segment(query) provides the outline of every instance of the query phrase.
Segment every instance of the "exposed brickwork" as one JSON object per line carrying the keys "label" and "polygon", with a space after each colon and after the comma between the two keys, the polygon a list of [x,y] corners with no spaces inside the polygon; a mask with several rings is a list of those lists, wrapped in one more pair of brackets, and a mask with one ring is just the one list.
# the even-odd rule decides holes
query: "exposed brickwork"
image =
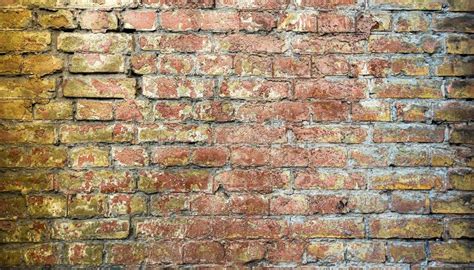
{"label": "exposed brickwork", "polygon": [[89,269],[228,268],[387,269],[466,269],[474,266],[474,102],[474,0],[0,0],[0,268],[26,269]]}

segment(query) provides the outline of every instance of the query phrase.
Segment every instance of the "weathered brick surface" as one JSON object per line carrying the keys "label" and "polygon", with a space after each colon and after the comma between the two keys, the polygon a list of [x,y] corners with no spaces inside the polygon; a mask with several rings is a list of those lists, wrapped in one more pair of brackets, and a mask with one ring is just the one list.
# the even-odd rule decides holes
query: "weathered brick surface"
{"label": "weathered brick surface", "polygon": [[254,269],[470,269],[474,264],[474,101],[474,0],[0,0],[0,269]]}

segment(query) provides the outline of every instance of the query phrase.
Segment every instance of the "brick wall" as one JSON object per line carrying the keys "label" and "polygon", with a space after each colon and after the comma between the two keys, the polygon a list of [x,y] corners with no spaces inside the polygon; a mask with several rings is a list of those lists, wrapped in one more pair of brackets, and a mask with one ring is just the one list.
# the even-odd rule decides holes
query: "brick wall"
{"label": "brick wall", "polygon": [[37,268],[52,265],[56,268],[114,266],[133,269],[169,267],[303,267],[323,269],[333,266],[348,269],[464,269],[474,262],[473,234],[474,99],[474,0],[141,0],[0,0],[0,267]]}

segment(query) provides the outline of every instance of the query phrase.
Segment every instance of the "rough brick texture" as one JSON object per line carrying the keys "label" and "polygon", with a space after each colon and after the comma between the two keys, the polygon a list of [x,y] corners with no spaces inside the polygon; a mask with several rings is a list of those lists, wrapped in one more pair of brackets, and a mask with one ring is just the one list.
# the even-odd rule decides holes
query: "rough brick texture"
{"label": "rough brick texture", "polygon": [[240,269],[244,268],[365,269],[471,269],[474,263],[474,0],[0,0],[0,268],[31,269]]}

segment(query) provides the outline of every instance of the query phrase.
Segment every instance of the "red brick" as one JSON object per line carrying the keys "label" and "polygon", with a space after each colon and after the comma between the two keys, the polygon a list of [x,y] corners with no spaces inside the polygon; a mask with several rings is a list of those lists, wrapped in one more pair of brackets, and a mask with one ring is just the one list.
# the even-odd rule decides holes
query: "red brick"
{"label": "red brick", "polygon": [[303,241],[278,240],[268,245],[267,250],[267,259],[271,262],[292,262],[301,260],[304,252],[304,248],[305,244]]}
{"label": "red brick", "polygon": [[286,142],[286,129],[282,128],[260,125],[241,125],[239,126],[217,126],[214,130],[215,142],[223,144],[228,144],[245,143],[250,141],[256,144],[261,144],[282,143]]}
{"label": "red brick", "polygon": [[286,235],[287,226],[285,221],[266,218],[239,218],[223,217],[215,220],[213,228],[214,234],[215,237],[225,239],[278,239]]}
{"label": "red brick", "polygon": [[273,61],[273,77],[281,77],[285,78],[292,77],[310,77],[311,73],[310,64],[311,66],[311,61],[309,57],[302,57],[298,58],[290,57],[275,57]]}
{"label": "red brick", "polygon": [[220,186],[229,191],[256,191],[264,193],[269,193],[276,189],[283,188],[287,186],[289,182],[289,177],[288,172],[261,170],[233,170],[220,173],[215,176],[214,190]]}
{"label": "red brick", "polygon": [[366,186],[364,175],[360,173],[355,172],[335,171],[309,171],[297,173],[295,180],[295,188],[298,189],[362,189]]}
{"label": "red brick", "polygon": [[331,33],[340,32],[354,32],[354,19],[348,16],[342,14],[332,13],[321,13],[318,17],[318,31],[323,33],[327,32]]}
{"label": "red brick", "polygon": [[219,147],[202,147],[194,149],[191,155],[191,163],[201,166],[212,167],[217,167],[224,166],[229,158],[229,152],[227,148]]}
{"label": "red brick", "polygon": [[187,75],[191,74],[195,66],[195,62],[194,58],[187,55],[167,54],[163,54],[158,57],[158,70],[160,74],[173,75]]}
{"label": "red brick", "polygon": [[182,170],[177,172],[171,171],[141,171],[139,175],[138,189],[147,192],[163,192],[167,191],[178,192],[205,191],[209,191],[211,186],[212,178],[208,171],[202,170],[193,170],[190,169],[186,170]]}
{"label": "red brick", "polygon": [[234,263],[245,263],[260,260],[264,258],[266,251],[265,242],[261,241],[240,241],[238,242],[231,242],[225,246],[226,261]]}
{"label": "red brick", "polygon": [[298,239],[317,238],[360,238],[365,236],[364,225],[361,218],[331,218],[323,217],[319,218],[313,217],[314,218],[309,218],[302,221],[296,221],[291,223],[289,229],[290,237]]}
{"label": "red brick", "polygon": [[311,98],[330,99],[364,99],[367,95],[367,86],[366,82],[357,80],[333,81],[322,79],[318,80],[303,80],[296,82],[295,87],[295,97],[301,99]]}
{"label": "red brick", "polygon": [[223,245],[218,242],[206,241],[202,241],[198,242],[194,242],[186,243],[183,247],[183,261],[186,263],[221,263],[224,261],[225,251]]}
{"label": "red brick", "polygon": [[247,31],[251,32],[255,32],[260,30],[269,31],[276,27],[276,20],[275,16],[271,13],[267,12],[251,11],[241,11],[240,14],[240,28]]}
{"label": "red brick", "polygon": [[290,96],[290,84],[286,82],[278,81],[268,81],[257,79],[244,79],[242,80],[230,79],[224,81],[221,85],[219,92],[220,97],[228,97],[236,99],[257,100],[276,100],[285,98]]}
{"label": "red brick", "polygon": [[286,31],[305,32],[317,32],[317,14],[313,12],[286,12],[281,14],[278,20],[277,25],[277,29]]}
{"label": "red brick", "polygon": [[181,97],[200,98],[207,98],[212,96],[212,90],[214,87],[214,82],[208,79],[194,78],[183,78],[165,77],[145,76],[143,79],[143,95],[150,98],[172,99]]}
{"label": "red brick", "polygon": [[287,50],[287,46],[285,45],[285,41],[282,37],[274,35],[269,35],[265,36],[254,34],[242,34],[234,34],[223,36],[216,37],[216,51],[221,52],[236,52],[259,53],[282,53]]}
{"label": "red brick", "polygon": [[270,10],[274,9],[276,10],[281,9],[285,9],[289,3],[289,0],[262,0],[264,1],[254,0],[245,1],[237,0],[216,0],[216,6],[220,8],[223,7],[233,8],[240,9],[270,9]]}
{"label": "red brick", "polygon": [[225,31],[238,30],[240,27],[240,22],[238,13],[234,11],[206,10],[196,10],[188,9],[186,10],[163,11],[160,15],[161,26],[166,30],[181,31],[197,30],[214,31],[218,32]]}
{"label": "red brick", "polygon": [[181,166],[186,165],[190,163],[190,159],[191,149],[183,147],[157,147],[152,150],[151,163],[158,164],[162,166]]}
{"label": "red brick", "polygon": [[122,12],[122,19],[125,29],[134,29],[144,31],[151,31],[156,29],[157,25],[157,13],[152,10],[130,10],[128,11]]}
{"label": "red brick", "polygon": [[139,147],[114,147],[112,150],[112,156],[116,164],[120,166],[143,166],[148,165],[148,155],[145,148]]}
{"label": "red brick", "polygon": [[141,49],[147,51],[158,51],[166,53],[175,52],[206,52],[210,51],[211,47],[210,39],[205,35],[189,34],[159,33],[161,34],[143,34],[138,37],[138,43]]}
{"label": "red brick", "polygon": [[373,138],[374,142],[378,143],[395,142],[437,142],[442,142],[444,139],[444,127],[440,126],[424,125],[390,125],[388,126],[376,126],[374,130]]}
{"label": "red brick", "polygon": [[419,239],[440,238],[444,230],[441,219],[426,217],[410,217],[395,216],[391,217],[380,217],[369,219],[369,235],[373,238],[396,238]]}

